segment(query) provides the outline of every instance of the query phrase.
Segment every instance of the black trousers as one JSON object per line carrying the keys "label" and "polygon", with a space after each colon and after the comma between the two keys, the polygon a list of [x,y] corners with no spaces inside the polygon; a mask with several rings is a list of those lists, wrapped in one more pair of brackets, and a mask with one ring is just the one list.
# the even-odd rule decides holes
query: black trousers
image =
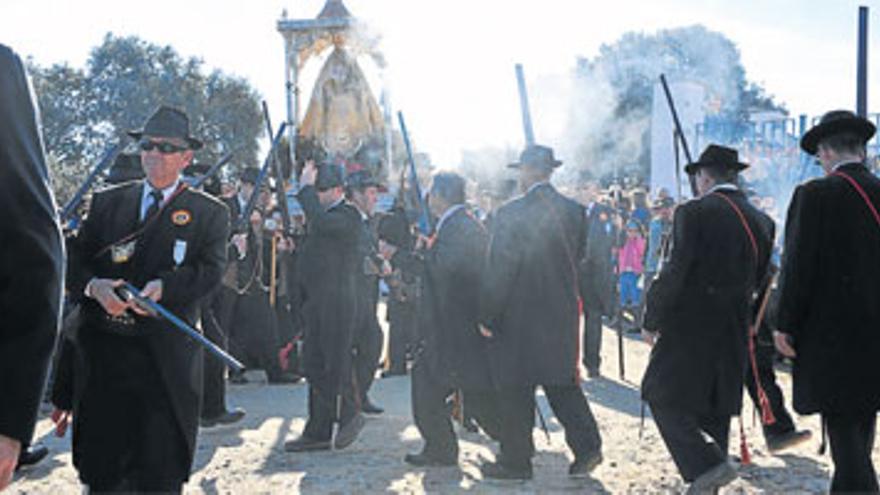
{"label": "black trousers", "polygon": [[[222,349],[228,349],[228,331],[231,323],[236,295],[233,290],[224,286],[219,288],[216,293],[203,304],[201,310],[202,327],[207,338]],[[214,418],[226,412],[226,385],[225,374],[226,368],[222,361],[205,351],[204,363],[203,386],[201,417],[206,418]]]}
{"label": "black trousers", "polygon": [[359,394],[359,399],[364,403],[367,399],[367,395],[373,383],[381,355],[383,340],[383,336],[374,311],[361,324],[356,331],[354,346],[355,350],[353,367],[355,371],[356,386]]}
{"label": "black trousers", "polygon": [[[452,411],[450,398],[456,390],[448,384],[444,384],[434,376],[422,360],[417,359],[412,369],[411,392],[412,410],[415,424],[425,442],[423,453],[440,459],[456,459],[458,455],[458,444],[451,418]],[[461,393],[461,400],[464,415],[474,419],[490,437],[497,440],[501,434],[501,421],[497,409],[497,402],[492,391],[478,391],[466,390]]]}
{"label": "black trousers", "polygon": [[[534,454],[534,445],[532,433],[535,421],[535,386],[526,386],[500,390],[498,395],[501,414],[500,453],[500,462],[516,471],[531,468],[531,459]],[[545,394],[555,415],[564,428],[566,442],[577,459],[586,458],[601,450],[601,440],[595,419],[581,388],[576,384],[570,385],[542,385]]]}
{"label": "black trousers", "polygon": [[[78,468],[81,481],[94,492],[160,492],[179,491],[190,470],[189,452],[155,361],[144,339],[100,333],[91,336],[92,343],[87,349],[90,385],[84,390],[74,417],[73,444],[74,465]],[[83,332],[98,332],[87,327]]]}
{"label": "black trousers", "polygon": [[407,370],[407,354],[411,349],[412,336],[415,332],[416,317],[415,304],[411,302],[401,302],[391,299],[388,307],[389,315],[389,337],[388,372],[394,374],[405,374]]}
{"label": "black trousers", "polygon": [[602,316],[600,310],[593,308],[585,307],[584,318],[583,347],[583,363],[586,369],[593,371],[599,371],[601,363],[602,323]]}
{"label": "black trousers", "polygon": [[878,481],[871,457],[874,442],[876,427],[876,412],[860,414],[823,414],[823,419],[826,424],[831,453],[834,464],[834,470],[830,489],[831,493],[850,492],[873,493],[878,492]]}
{"label": "black trousers", "polygon": [[[775,420],[771,425],[762,425],[765,438],[794,431],[795,427],[792,417],[785,406],[783,393],[776,381],[776,377],[773,365],[774,349],[772,344],[762,344],[760,338],[756,346],[756,366],[760,383],[766,394]],[[760,404],[754,374],[751,363],[747,364],[745,379],[746,388],[756,410],[760,412]]]}
{"label": "black trousers", "polygon": [[313,440],[327,441],[331,439],[333,424],[338,420],[342,425],[351,420],[360,409],[360,400],[355,393],[354,374],[352,366],[351,341],[340,335],[337,339],[322,338],[318,332],[311,333],[305,339],[304,350],[306,365],[306,375],[309,387],[308,406],[308,418],[302,434]]}
{"label": "black trousers", "polygon": [[[690,482],[727,459],[727,452],[729,440],[730,415],[714,416],[699,416],[689,412],[662,407],[651,403],[651,412],[663,439],[682,477],[686,482]],[[708,434],[712,441],[707,440],[703,433]]]}

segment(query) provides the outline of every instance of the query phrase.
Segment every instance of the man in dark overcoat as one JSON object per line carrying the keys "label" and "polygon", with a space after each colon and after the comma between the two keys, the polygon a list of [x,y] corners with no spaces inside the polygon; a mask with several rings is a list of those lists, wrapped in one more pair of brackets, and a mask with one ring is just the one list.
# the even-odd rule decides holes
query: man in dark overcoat
{"label": "man in dark overcoat", "polygon": [[161,319],[149,317],[132,303],[121,299],[115,290],[124,280],[141,289],[144,296],[158,302],[191,325],[195,323],[199,302],[220,283],[225,263],[229,221],[228,209],[209,195],[187,188],[180,175],[202,143],[189,135],[189,119],[183,111],[163,105],[147,121],[143,130],[129,132],[139,143],[146,180],[126,183],[97,193],[77,239],[71,245],[68,289],[72,295],[82,297],[83,324],[79,331],[76,353],[84,367],[77,369],[73,399],[73,460],[83,483],[95,491],[155,491],[178,492],[189,476],[195,448],[202,380],[202,352],[196,344]]}
{"label": "man in dark overcoat", "polygon": [[615,296],[616,279],[613,252],[617,236],[617,230],[613,222],[611,209],[600,203],[595,203],[592,208],[588,220],[586,247],[585,255],[580,264],[579,283],[584,315],[583,346],[583,355],[582,360],[589,377],[596,378],[601,376],[602,317],[613,315],[616,307]]}
{"label": "man in dark overcoat", "polygon": [[[747,341],[756,292],[766,276],[774,235],[774,221],[749,203],[745,195],[737,186],[738,172],[749,166],[740,162],[736,150],[710,144],[695,163],[688,164],[685,171],[695,176],[700,197],[678,207],[674,215],[671,254],[648,292],[643,328],[646,341],[655,342],[642,384],[642,396],[649,404],[659,430],[682,477],[697,491],[714,489],[733,480],[737,475],[727,460],[728,435],[731,416],[740,412],[747,353]],[[712,442],[705,439],[703,433],[710,435]]]}
{"label": "man in dark overcoat", "polygon": [[579,365],[579,299],[578,266],[584,254],[587,220],[583,206],[559,194],[549,182],[553,170],[562,163],[554,158],[552,149],[534,144],[527,148],[513,166],[519,171],[523,195],[505,204],[494,213],[490,231],[490,243],[481,296],[481,320],[491,334],[489,356],[499,395],[502,424],[500,456],[496,462],[483,464],[483,475],[488,478],[523,480],[532,477],[531,457],[534,453],[532,435],[535,413],[535,387],[542,386],[556,416],[565,429],[567,443],[576,456],[568,471],[573,476],[584,476],[601,462],[601,441],[595,420],[580,386]]}
{"label": "man in dark overcoat", "polygon": [[345,448],[353,442],[365,423],[355,389],[352,365],[352,351],[358,305],[358,276],[363,273],[363,261],[358,245],[362,229],[362,218],[357,209],[346,201],[343,194],[343,174],[339,165],[327,163],[318,168],[310,161],[299,179],[302,187],[297,196],[306,216],[307,234],[299,255],[300,284],[303,302],[302,310],[305,327],[303,356],[305,372],[309,387],[308,409],[309,417],[300,437],[285,443],[285,451],[296,452]]}
{"label": "man in dark overcoat", "polygon": [[486,357],[487,343],[479,331],[479,303],[480,279],[488,244],[488,235],[483,226],[473,217],[465,202],[465,180],[453,172],[440,172],[434,176],[429,194],[429,203],[432,214],[439,219],[429,245],[418,251],[399,249],[389,244],[381,243],[383,255],[406,272],[414,274],[423,280],[422,302],[419,308],[419,346],[412,374],[412,410],[416,426],[425,442],[422,452],[406,455],[405,462],[418,466],[453,465],[457,463],[459,448],[450,417],[449,405],[453,394],[460,390],[459,403],[491,435],[498,435],[497,414],[490,409],[493,405],[490,369]]}
{"label": "man in dark overcoat", "polygon": [[877,412],[880,408],[880,283],[880,265],[877,258],[880,247],[880,181],[865,167],[866,143],[877,131],[872,123],[847,111],[831,111],[800,140],[802,149],[817,158],[827,175],[796,188],[788,211],[780,286],[778,329],[774,339],[779,350],[793,359],[793,407],[800,414],[820,414],[827,429],[834,469],[830,488],[832,492],[878,492],[878,483],[871,457],[874,441]]}
{"label": "man in dark overcoat", "polygon": [[0,210],[3,214],[0,226],[0,310],[5,317],[0,329],[0,390],[4,391],[0,404],[0,492],[9,484],[20,455],[31,441],[50,357],[61,318],[61,293],[63,285],[63,246],[54,199],[50,190],[39,123],[39,116],[23,63],[14,51],[0,43],[0,198]]}

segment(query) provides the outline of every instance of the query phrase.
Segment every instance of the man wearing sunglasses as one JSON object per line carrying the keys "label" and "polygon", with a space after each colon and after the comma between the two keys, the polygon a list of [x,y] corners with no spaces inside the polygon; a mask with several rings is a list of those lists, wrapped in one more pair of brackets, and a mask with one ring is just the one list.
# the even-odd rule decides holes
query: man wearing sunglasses
{"label": "man wearing sunglasses", "polygon": [[220,283],[226,260],[229,219],[228,208],[208,195],[187,188],[180,176],[202,143],[189,135],[189,119],[183,111],[163,105],[147,121],[143,130],[129,132],[139,143],[145,179],[129,182],[96,193],[79,235],[70,245],[69,294],[83,298],[83,319],[75,354],[78,360],[69,402],[55,405],[73,413],[74,440],[73,456],[81,481],[95,492],[180,492],[190,472],[195,447],[201,389],[202,353],[195,343],[118,295],[116,289],[126,281],[134,285],[147,297],[194,325],[199,301]]}

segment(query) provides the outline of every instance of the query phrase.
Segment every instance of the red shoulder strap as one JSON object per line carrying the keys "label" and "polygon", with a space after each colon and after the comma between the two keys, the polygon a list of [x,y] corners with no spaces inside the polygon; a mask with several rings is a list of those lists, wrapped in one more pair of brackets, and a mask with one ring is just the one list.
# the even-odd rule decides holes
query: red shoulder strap
{"label": "red shoulder strap", "polygon": [[713,194],[725,200],[737,215],[750,241],[756,261],[759,261],[759,252],[757,242],[753,232],[740,208],[729,198],[725,195],[718,192],[713,193]]}
{"label": "red shoulder strap", "polygon": [[830,175],[841,177],[845,179],[856,191],[861,197],[871,212],[879,228],[880,226],[880,214],[862,187],[850,176],[839,170],[831,173]]}

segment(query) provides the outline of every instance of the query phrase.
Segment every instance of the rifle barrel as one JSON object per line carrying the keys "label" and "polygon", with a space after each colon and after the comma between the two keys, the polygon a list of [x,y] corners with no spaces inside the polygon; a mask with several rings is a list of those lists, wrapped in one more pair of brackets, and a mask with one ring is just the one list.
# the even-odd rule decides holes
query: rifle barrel
{"label": "rifle barrel", "polygon": [[76,210],[82,202],[84,196],[88,192],[99,175],[112,164],[118,154],[123,150],[127,140],[124,137],[121,141],[107,150],[100,161],[93,169],[71,199],[64,207],[60,215],[62,223],[70,219],[74,214]]}
{"label": "rifle barrel", "polygon": [[[276,200],[281,211],[282,215],[282,222],[285,235],[291,236],[293,232],[290,217],[286,192],[285,183],[276,146],[272,146],[270,157],[271,156],[274,165],[273,170],[277,181],[276,188]],[[264,119],[266,125],[268,138],[272,140],[272,126],[268,108],[265,99],[262,103]]]}
{"label": "rifle barrel", "polygon": [[535,145],[535,139],[526,84],[524,74],[524,70],[522,64],[515,64],[515,70],[518,86],[524,133],[527,146]]}
{"label": "rifle barrel", "polygon": [[421,191],[415,166],[414,158],[408,133],[404,118],[402,112],[398,112],[398,117],[402,136],[405,146],[410,167],[411,179],[413,188],[413,192],[417,197],[420,206],[419,229],[424,235],[430,235],[432,229],[430,213]]}

